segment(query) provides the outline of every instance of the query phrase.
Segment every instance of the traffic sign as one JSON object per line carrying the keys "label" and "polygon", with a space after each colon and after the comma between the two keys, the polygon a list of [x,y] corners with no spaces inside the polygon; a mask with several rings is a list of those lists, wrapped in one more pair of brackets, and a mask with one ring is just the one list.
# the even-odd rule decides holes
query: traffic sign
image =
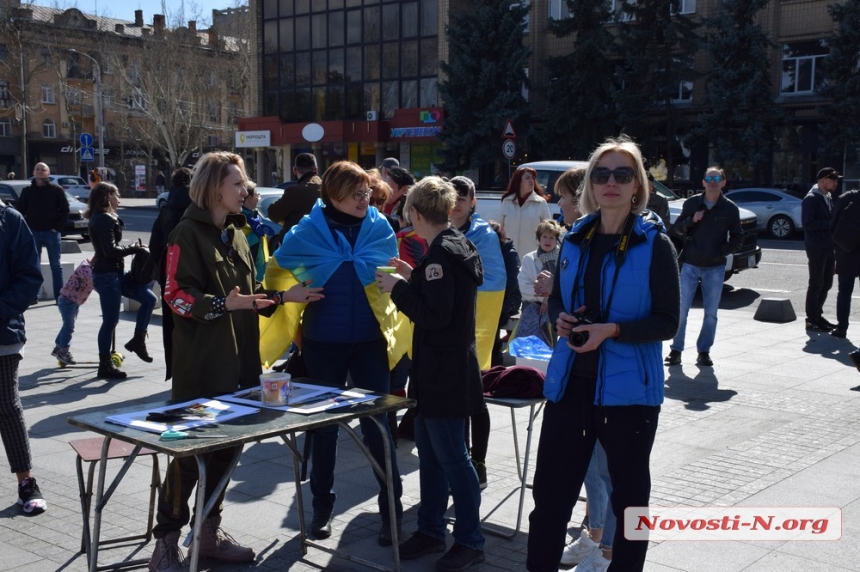
{"label": "traffic sign", "polygon": [[80,134],[79,140],[82,147],[92,147],[94,140],[92,134],[84,132]]}
{"label": "traffic sign", "polygon": [[515,156],[516,150],[516,142],[510,139],[508,139],[503,142],[502,150],[505,157],[510,160]]}
{"label": "traffic sign", "polygon": [[507,119],[505,127],[503,131],[502,137],[509,139],[516,139],[517,137],[514,128],[510,119]]}
{"label": "traffic sign", "polygon": [[92,147],[85,146],[80,148],[80,160],[83,162],[94,162],[94,151]]}

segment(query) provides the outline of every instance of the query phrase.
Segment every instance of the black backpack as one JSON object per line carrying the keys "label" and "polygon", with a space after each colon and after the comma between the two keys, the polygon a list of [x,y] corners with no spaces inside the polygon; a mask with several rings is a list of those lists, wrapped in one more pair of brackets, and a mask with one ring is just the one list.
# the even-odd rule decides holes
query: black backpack
{"label": "black backpack", "polygon": [[139,284],[144,285],[149,284],[154,279],[155,265],[155,257],[151,256],[150,251],[146,248],[142,248],[134,254],[132,259],[130,273],[134,281]]}

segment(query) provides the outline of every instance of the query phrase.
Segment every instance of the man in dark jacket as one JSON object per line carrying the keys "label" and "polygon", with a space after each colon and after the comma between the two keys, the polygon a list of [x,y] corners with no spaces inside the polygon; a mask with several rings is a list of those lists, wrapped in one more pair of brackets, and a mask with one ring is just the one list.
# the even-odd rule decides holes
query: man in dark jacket
{"label": "man in dark jacket", "polygon": [[[162,300],[162,307],[166,307],[164,303],[166,247],[170,234],[180,221],[185,211],[191,203],[189,192],[191,180],[191,170],[184,167],[174,171],[171,182],[172,186],[165,207],[161,209],[151,231],[150,246],[150,260],[154,261],[152,278],[158,281],[161,290]],[[165,354],[166,372],[165,380],[171,379],[172,375],[173,336],[174,320],[172,312],[162,312],[162,335]]]}
{"label": "man in dark jacket", "polygon": [[[833,241],[835,250],[836,270],[838,277],[838,290],[836,307],[837,321],[837,327],[831,333],[835,338],[846,338],[849,318],[851,301],[855,281],[860,274],[860,249],[856,248],[853,244],[849,244],[834,235]],[[832,231],[836,229],[842,217],[850,217],[852,212],[860,211],[860,191],[854,190],[840,195],[833,211],[831,227]],[[854,234],[858,230],[854,228]]]}
{"label": "man in dark jacket", "polygon": [[18,503],[26,514],[38,514],[46,510],[47,505],[35,480],[31,475],[32,459],[28,435],[18,388],[18,365],[21,360],[26,339],[23,313],[36,295],[42,283],[42,277],[34,239],[22,216],[12,208],[7,208],[0,201],[0,429],[11,470],[16,474],[18,481]]}
{"label": "man in dark jacket", "polygon": [[268,211],[268,218],[273,221],[283,226],[278,238],[278,245],[288,231],[300,221],[302,217],[310,213],[320,194],[321,179],[318,175],[318,168],[315,156],[309,153],[302,153],[296,156],[293,172],[298,180],[297,184],[286,188],[282,197],[270,205]]}
{"label": "man in dark jacket", "polygon": [[37,252],[40,258],[43,245],[46,249],[52,273],[53,298],[56,300],[64,284],[61,262],[61,232],[65,225],[69,215],[69,207],[64,188],[49,181],[50,169],[45,163],[37,163],[34,168],[34,178],[31,185],[23,189],[16,208],[24,217],[33,235]]}
{"label": "man in dark jacket", "polygon": [[834,247],[830,232],[832,207],[831,194],[836,188],[842,176],[833,168],[825,167],[817,174],[817,184],[812,187],[802,201],[802,224],[804,232],[805,246],[808,262],[809,278],[805,306],[807,330],[828,332],[837,326],[822,317],[823,308],[827,295],[832,286],[835,261]]}
{"label": "man in dark jacket", "polygon": [[670,345],[671,351],[665,360],[668,365],[677,365],[681,363],[681,353],[684,349],[686,322],[697,287],[701,284],[705,317],[697,342],[697,366],[713,366],[709,353],[714,342],[717,323],[717,313],[722,291],[727,256],[740,248],[743,238],[738,207],[721,193],[726,183],[725,173],[720,167],[708,167],[703,180],[705,192],[685,200],[681,213],[671,228],[671,234],[684,241],[681,256],[682,267],[680,275],[681,297],[680,319],[678,332]]}

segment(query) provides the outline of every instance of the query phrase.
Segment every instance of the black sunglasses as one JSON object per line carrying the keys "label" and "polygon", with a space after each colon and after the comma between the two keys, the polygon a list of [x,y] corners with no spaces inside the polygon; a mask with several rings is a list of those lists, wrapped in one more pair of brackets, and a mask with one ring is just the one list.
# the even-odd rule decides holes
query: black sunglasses
{"label": "black sunglasses", "polygon": [[633,168],[627,167],[620,167],[613,170],[603,167],[595,167],[592,171],[590,176],[592,183],[602,185],[608,183],[610,176],[614,176],[615,180],[617,184],[627,184],[633,181],[635,177],[635,172]]}
{"label": "black sunglasses", "polygon": [[224,245],[228,247],[227,257],[231,264],[235,264],[235,259],[236,251],[231,241],[228,233],[226,229],[221,231],[221,240]]}

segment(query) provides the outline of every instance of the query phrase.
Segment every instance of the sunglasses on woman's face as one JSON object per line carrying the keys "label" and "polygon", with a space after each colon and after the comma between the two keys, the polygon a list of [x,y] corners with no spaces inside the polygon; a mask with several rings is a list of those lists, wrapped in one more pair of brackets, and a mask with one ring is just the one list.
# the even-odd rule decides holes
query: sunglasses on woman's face
{"label": "sunglasses on woman's face", "polygon": [[592,170],[590,177],[593,184],[607,184],[611,176],[613,176],[617,184],[627,184],[633,181],[635,177],[635,172],[633,168],[627,167],[620,167],[613,170],[603,167],[597,167]]}
{"label": "sunglasses on woman's face", "polygon": [[221,232],[221,240],[224,245],[228,247],[227,257],[231,264],[235,264],[235,259],[236,251],[231,241],[226,229]]}
{"label": "sunglasses on woman's face", "polygon": [[703,180],[707,183],[719,183],[723,181],[723,177],[720,175],[716,175],[712,176],[705,176]]}

